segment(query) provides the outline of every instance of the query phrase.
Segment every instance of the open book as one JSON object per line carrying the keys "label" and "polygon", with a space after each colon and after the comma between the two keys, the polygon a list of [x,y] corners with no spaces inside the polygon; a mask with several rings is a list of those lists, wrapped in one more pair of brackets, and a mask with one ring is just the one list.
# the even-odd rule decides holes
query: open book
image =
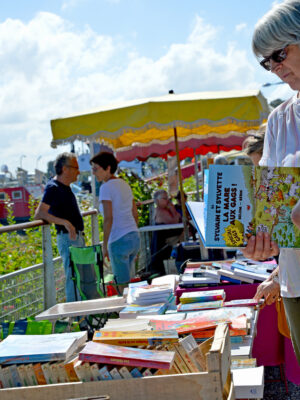
{"label": "open book", "polygon": [[300,197],[300,168],[286,167],[260,167],[237,165],[232,166],[222,165],[212,165],[209,170],[205,170],[204,197],[204,202],[187,202],[187,207],[191,215],[205,247],[219,248],[233,248],[245,246],[248,239],[259,231],[269,232],[273,240],[282,248],[300,248],[300,231],[293,223],[291,219],[291,212]]}

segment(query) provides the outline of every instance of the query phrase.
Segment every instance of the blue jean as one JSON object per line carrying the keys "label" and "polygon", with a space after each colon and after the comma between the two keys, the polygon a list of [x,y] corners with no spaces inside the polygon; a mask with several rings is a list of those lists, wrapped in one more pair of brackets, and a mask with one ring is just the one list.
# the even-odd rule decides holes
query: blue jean
{"label": "blue jean", "polygon": [[113,242],[108,244],[108,251],[111,263],[113,273],[115,277],[117,283],[124,283],[129,282],[131,277],[134,277],[135,273],[135,258],[138,253],[140,246],[140,241],[139,232],[133,231],[123,236],[119,239]]}
{"label": "blue jean", "polygon": [[[57,245],[59,253],[62,258],[65,274],[65,285],[66,301],[71,302],[76,301],[74,285],[74,281],[72,279],[72,271],[70,265],[70,255],[69,248],[70,246],[81,247],[85,246],[85,242],[82,233],[78,233],[76,240],[70,240],[68,232],[67,234],[62,232],[57,234]],[[77,290],[77,299],[80,300],[80,296]]]}

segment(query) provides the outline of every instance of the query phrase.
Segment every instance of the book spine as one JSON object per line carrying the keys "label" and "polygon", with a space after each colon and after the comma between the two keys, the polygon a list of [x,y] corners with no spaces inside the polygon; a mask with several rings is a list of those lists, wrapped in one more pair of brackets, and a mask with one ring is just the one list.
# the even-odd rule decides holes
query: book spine
{"label": "book spine", "polygon": [[99,369],[99,372],[101,376],[102,381],[103,380],[112,380],[112,377],[109,372],[107,366],[103,366],[103,367]]}
{"label": "book spine", "polygon": [[11,373],[9,367],[4,367],[6,368],[2,368],[2,376],[4,387],[5,388],[9,388],[13,387],[13,381],[11,375]]}
{"label": "book spine", "polygon": [[47,384],[52,384],[53,382],[52,376],[50,368],[50,364],[48,363],[44,363],[46,364],[41,364],[42,369],[44,374],[45,379]]}
{"label": "book spine", "polygon": [[36,386],[37,384],[37,382],[34,371],[33,366],[32,364],[29,364],[25,366],[26,372],[28,378],[29,384],[29,386]]}
{"label": "book spine", "polygon": [[178,341],[178,338],[159,338],[137,339],[131,338],[133,339],[113,338],[106,338],[103,340],[99,340],[98,338],[97,342],[112,345],[124,346],[129,347],[134,347],[152,345],[162,344],[170,342],[174,342]]}
{"label": "book spine", "polygon": [[91,371],[91,368],[90,363],[85,363],[84,362],[83,367],[85,371],[85,374],[87,382],[95,381],[94,380],[94,379],[93,375]]}
{"label": "book spine", "polygon": [[148,376],[152,376],[152,373],[149,368],[146,368],[142,373],[143,376],[146,377]]}
{"label": "book spine", "polygon": [[41,363],[38,363],[34,365],[33,368],[37,381],[39,385],[43,385],[47,384],[43,371],[41,365]]}
{"label": "book spine", "polygon": [[53,383],[60,383],[59,380],[59,374],[58,367],[56,362],[54,362],[49,364],[49,368],[51,372],[51,375]]}
{"label": "book spine", "polygon": [[119,372],[121,376],[125,379],[131,379],[133,378],[127,367],[123,366],[124,367],[119,368]]}
{"label": "book spine", "polygon": [[83,362],[79,360],[74,364],[74,369],[79,380],[79,381],[86,382],[87,382],[87,380],[85,374],[85,370],[83,366]]}
{"label": "book spine", "polygon": [[14,387],[21,387],[22,385],[22,384],[18,371],[17,366],[14,364],[9,367],[13,383]]}
{"label": "book spine", "polygon": [[101,376],[99,372],[99,368],[98,364],[92,364],[90,367],[91,373],[93,377],[94,382],[95,381],[99,381],[101,380]]}
{"label": "book spine", "polygon": [[65,364],[64,367],[69,380],[69,382],[78,382],[79,380],[74,368],[74,363],[72,362]]}
{"label": "book spine", "polygon": [[137,367],[144,367],[160,369],[168,369],[171,367],[171,363],[168,362],[139,359],[120,358],[102,355],[96,354],[87,354],[79,353],[79,360],[87,362],[94,362],[102,364],[106,364],[123,365]]}
{"label": "book spine", "polygon": [[130,372],[133,378],[139,378],[143,376],[139,369],[137,368],[133,368]]}
{"label": "book spine", "polygon": [[24,365],[21,365],[17,367],[18,371],[22,384],[23,387],[25,387],[29,386],[28,380]]}
{"label": "book spine", "polygon": [[123,379],[120,373],[116,367],[114,369],[113,367],[110,371],[110,376],[111,374],[112,379],[117,380]]}

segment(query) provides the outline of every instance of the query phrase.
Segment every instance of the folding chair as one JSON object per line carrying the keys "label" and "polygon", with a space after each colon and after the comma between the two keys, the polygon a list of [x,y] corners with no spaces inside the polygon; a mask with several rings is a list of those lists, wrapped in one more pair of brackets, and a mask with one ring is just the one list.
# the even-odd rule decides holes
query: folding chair
{"label": "folding chair", "polygon": [[[72,278],[74,282],[75,296],[78,301],[78,291],[82,300],[90,300],[105,297],[107,292],[106,286],[114,283],[114,274],[108,274],[104,277],[102,249],[100,245],[92,245],[94,246],[78,247],[70,246],[70,263],[72,270]],[[108,313],[93,315],[86,318],[86,322],[91,329],[100,329],[104,324],[108,318]]]}

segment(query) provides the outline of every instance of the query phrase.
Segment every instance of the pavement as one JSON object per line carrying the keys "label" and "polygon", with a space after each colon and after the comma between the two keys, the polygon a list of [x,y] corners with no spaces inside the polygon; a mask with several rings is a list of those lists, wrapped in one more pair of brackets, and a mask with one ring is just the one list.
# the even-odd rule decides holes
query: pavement
{"label": "pavement", "polygon": [[286,387],[283,379],[281,379],[279,366],[274,367],[265,367],[265,378],[264,395],[263,400],[300,400],[300,386],[294,384],[294,383],[287,381],[288,392],[286,391]]}

